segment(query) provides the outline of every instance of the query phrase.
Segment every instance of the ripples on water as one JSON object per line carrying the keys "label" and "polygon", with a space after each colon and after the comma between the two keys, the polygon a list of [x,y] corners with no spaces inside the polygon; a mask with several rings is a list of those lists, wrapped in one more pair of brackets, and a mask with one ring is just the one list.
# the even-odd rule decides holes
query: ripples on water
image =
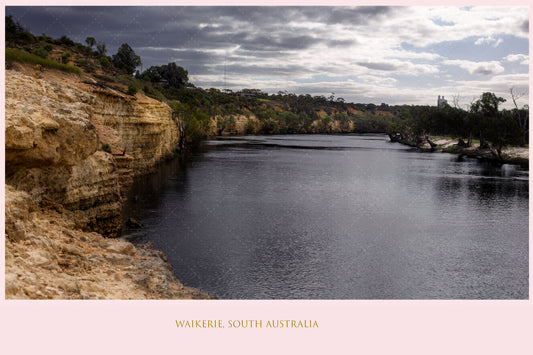
{"label": "ripples on water", "polygon": [[158,173],[136,181],[123,214],[139,219],[145,227],[137,235],[149,240],[166,253],[178,278],[188,285],[198,287],[219,298],[246,299],[528,299],[528,173],[513,165],[498,166],[444,153],[421,153],[414,149],[390,142],[383,135],[298,135],[294,136],[253,136],[226,138],[204,142],[203,151],[184,164],[174,161],[161,167]]}

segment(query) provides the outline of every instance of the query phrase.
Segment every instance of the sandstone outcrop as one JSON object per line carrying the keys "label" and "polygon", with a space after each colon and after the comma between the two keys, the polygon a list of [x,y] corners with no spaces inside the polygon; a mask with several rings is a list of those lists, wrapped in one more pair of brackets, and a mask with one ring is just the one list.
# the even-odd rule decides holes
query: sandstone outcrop
{"label": "sandstone outcrop", "polygon": [[[172,120],[172,112],[169,106],[142,95],[133,97],[108,88],[102,88],[84,83],[77,75],[57,74],[52,78],[43,77],[39,78],[9,69],[6,73],[6,182],[17,189],[28,192],[35,201],[51,200],[68,210],[75,211],[75,221],[77,227],[111,236],[116,235],[120,226],[121,193],[134,176],[147,172],[163,159],[172,155],[172,151],[178,144],[179,132],[177,123]],[[105,144],[108,148],[108,153],[101,150]]]}
{"label": "sandstone outcrop", "polygon": [[124,240],[105,238],[94,232],[85,232],[75,228],[70,212],[64,211],[41,210],[33,203],[30,195],[6,185],[6,298],[11,299],[174,299],[188,299],[209,298],[206,294],[192,288],[184,286],[175,278],[163,253],[153,248],[151,244],[136,246]]}
{"label": "sandstone outcrop", "polygon": [[185,287],[175,278],[161,253],[149,246],[136,246],[121,239],[107,239],[102,236],[116,236],[121,226],[120,216],[123,192],[134,176],[148,172],[159,162],[172,154],[179,141],[179,124],[172,119],[172,111],[169,106],[140,94],[135,97],[123,94],[116,89],[94,85],[93,79],[50,70],[35,72],[30,67],[19,67],[18,70],[6,70],[6,119],[5,128],[6,192],[5,196],[6,256],[6,298],[204,298],[208,296],[196,290]]}

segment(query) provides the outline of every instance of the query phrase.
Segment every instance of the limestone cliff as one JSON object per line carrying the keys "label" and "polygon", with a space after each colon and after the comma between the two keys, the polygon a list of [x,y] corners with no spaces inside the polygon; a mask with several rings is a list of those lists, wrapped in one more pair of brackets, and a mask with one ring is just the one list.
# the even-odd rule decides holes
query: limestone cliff
{"label": "limestone cliff", "polygon": [[179,140],[178,124],[172,118],[172,111],[167,105],[139,94],[134,97],[95,83],[91,78],[49,70],[43,72],[20,66],[17,70],[6,70],[5,137],[6,187],[5,199],[6,213],[6,298],[189,298],[208,297],[198,291],[184,287],[174,277],[162,254],[149,247],[135,247],[130,243],[116,239],[104,239],[102,235],[115,236],[119,230],[123,191],[134,175],[146,173],[175,149]]}
{"label": "limestone cliff", "polygon": [[[75,211],[75,222],[77,227],[111,236],[116,234],[120,225],[121,191],[134,175],[147,172],[162,159],[171,155],[178,142],[179,134],[177,124],[172,120],[170,107],[164,104],[144,96],[131,97],[114,90],[84,83],[76,75],[57,74],[39,78],[20,72],[8,70],[6,74],[6,182],[18,190],[26,191],[36,202],[53,201],[69,211]],[[101,150],[102,146],[107,146],[107,153]]]}

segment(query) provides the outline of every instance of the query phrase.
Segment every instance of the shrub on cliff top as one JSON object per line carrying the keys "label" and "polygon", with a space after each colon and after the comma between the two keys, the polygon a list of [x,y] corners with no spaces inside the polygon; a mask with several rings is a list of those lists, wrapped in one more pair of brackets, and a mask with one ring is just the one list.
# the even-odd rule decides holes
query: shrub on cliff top
{"label": "shrub on cliff top", "polygon": [[15,49],[6,49],[5,56],[6,62],[16,61],[18,62],[32,64],[38,64],[44,67],[63,71],[73,73],[80,74],[81,70],[77,67],[70,65],[61,64],[53,60],[45,59],[40,57],[21,50]]}
{"label": "shrub on cliff top", "polygon": [[126,94],[133,96],[138,92],[138,88],[136,86],[132,85],[130,85],[127,90]]}
{"label": "shrub on cliff top", "polygon": [[36,49],[33,53],[39,57],[46,59],[48,57],[49,53],[45,48],[41,47],[41,48]]}
{"label": "shrub on cliff top", "polygon": [[106,68],[110,67],[111,62],[110,61],[108,57],[100,57],[98,60],[101,66],[101,67]]}

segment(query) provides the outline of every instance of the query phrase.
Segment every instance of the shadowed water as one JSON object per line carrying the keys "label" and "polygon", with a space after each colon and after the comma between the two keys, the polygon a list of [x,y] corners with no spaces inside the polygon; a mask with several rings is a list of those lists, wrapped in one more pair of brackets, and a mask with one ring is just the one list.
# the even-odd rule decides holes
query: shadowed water
{"label": "shadowed water", "polygon": [[247,136],[206,141],[201,152],[185,163],[174,161],[163,165],[156,174],[136,180],[123,213],[140,220],[144,227],[138,231],[124,231],[127,236],[149,240],[166,253],[177,277],[185,284],[199,288],[219,298],[244,299],[528,299],[528,172],[512,165],[497,166],[445,153],[426,153],[389,141],[385,135],[296,135],[292,136]]}

